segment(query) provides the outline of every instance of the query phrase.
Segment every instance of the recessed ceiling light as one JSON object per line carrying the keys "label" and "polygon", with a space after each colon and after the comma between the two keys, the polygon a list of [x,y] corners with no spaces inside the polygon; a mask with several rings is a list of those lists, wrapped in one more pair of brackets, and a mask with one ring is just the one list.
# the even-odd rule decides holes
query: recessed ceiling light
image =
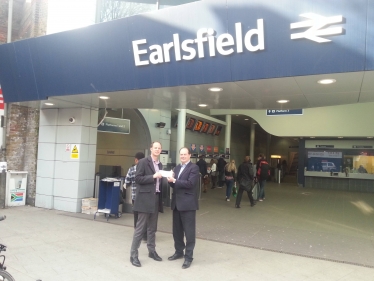
{"label": "recessed ceiling light", "polygon": [[99,96],[100,99],[104,99],[105,100],[109,99],[109,97],[105,96]]}
{"label": "recessed ceiling light", "polygon": [[248,121],[246,120],[250,120],[247,118],[245,119],[244,120]]}
{"label": "recessed ceiling light", "polygon": [[51,103],[47,103],[49,102],[43,104],[46,104],[44,105],[52,106],[55,104]]}
{"label": "recessed ceiling light", "polygon": [[290,101],[288,100],[279,100],[276,102],[281,103],[287,103]]}
{"label": "recessed ceiling light", "polygon": [[255,125],[259,123],[254,122],[253,124]]}
{"label": "recessed ceiling light", "polygon": [[240,115],[235,115],[238,116]]}
{"label": "recessed ceiling light", "polygon": [[374,137],[366,137],[370,139]]}
{"label": "recessed ceiling light", "polygon": [[309,137],[314,139],[316,137]]}
{"label": "recessed ceiling light", "polygon": [[342,138],[344,137],[337,137],[341,139]]}
{"label": "recessed ceiling light", "polygon": [[206,107],[208,105],[206,104],[200,104],[197,106],[202,107]]}
{"label": "recessed ceiling light", "polygon": [[208,89],[209,91],[216,92],[222,91],[224,89],[217,87],[212,87]]}
{"label": "recessed ceiling light", "polygon": [[321,84],[325,85],[334,83],[337,81],[334,79],[321,79],[323,80],[319,80],[318,83]]}

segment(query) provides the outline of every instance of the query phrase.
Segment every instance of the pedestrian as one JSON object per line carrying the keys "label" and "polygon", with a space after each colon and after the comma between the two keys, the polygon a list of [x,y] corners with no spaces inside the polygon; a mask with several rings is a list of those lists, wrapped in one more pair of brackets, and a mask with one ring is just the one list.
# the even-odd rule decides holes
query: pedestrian
{"label": "pedestrian", "polygon": [[212,189],[216,188],[217,180],[217,160],[215,159],[211,159],[210,163],[211,167],[211,179],[212,185],[211,189]]}
{"label": "pedestrian", "polygon": [[230,199],[232,188],[235,182],[235,178],[237,171],[236,165],[235,164],[235,160],[231,160],[230,163],[225,166],[224,170],[225,174],[226,188],[226,201],[230,201]]}
{"label": "pedestrian", "polygon": [[217,168],[219,174],[218,175],[218,188],[222,188],[224,184],[225,180],[225,167],[227,163],[222,156],[218,159]]}
{"label": "pedestrian", "polygon": [[159,156],[161,152],[161,143],[156,141],[152,143],[150,149],[151,155],[146,158],[139,160],[136,170],[136,174],[135,178],[136,184],[136,195],[134,203],[134,211],[138,211],[138,218],[132,242],[130,260],[133,265],[138,267],[142,266],[138,258],[138,251],[142,238],[145,227],[147,232],[147,240],[148,256],[157,261],[162,261],[162,258],[156,253],[155,235],[157,230],[158,212],[163,212],[162,205],[162,198],[161,189],[162,174],[158,171],[162,170],[162,165],[159,160]]}
{"label": "pedestrian", "polygon": [[[199,170],[198,166],[190,162],[191,153],[188,148],[184,147],[179,150],[181,164],[178,165],[174,170],[173,177],[169,177],[168,181],[173,191],[172,195],[171,208],[173,211],[173,233],[175,253],[167,259],[171,261],[185,257],[184,258],[183,269],[189,268],[193,260],[193,252],[196,241],[196,210],[198,210],[198,188]],[[184,235],[186,239],[186,244],[184,241]]]}
{"label": "pedestrian", "polygon": [[[132,165],[129,169],[125,178],[125,185],[126,189],[131,187],[131,191],[132,203],[134,206],[134,203],[136,195],[136,189],[135,178],[136,168],[139,161],[139,160],[144,158],[145,157],[143,152],[138,152],[135,154],[134,161],[134,165]],[[137,211],[133,211],[134,215],[134,227],[135,229],[138,218],[138,213]],[[145,230],[143,236],[142,240],[146,242],[147,240],[147,233]]]}
{"label": "pedestrian", "polygon": [[[201,185],[204,185],[204,180],[207,176],[207,164],[205,160],[203,155],[200,155],[199,157],[199,161],[195,164],[199,167],[199,171],[201,176]],[[208,192],[207,191],[204,187],[204,193]]]}
{"label": "pedestrian", "polygon": [[261,202],[265,199],[265,187],[268,176],[269,178],[270,172],[269,165],[264,156],[262,153],[260,153],[257,159],[258,159],[256,166],[256,176],[258,180],[260,187],[258,201],[262,201]]}
{"label": "pedestrian", "polygon": [[253,166],[251,162],[251,160],[249,156],[245,156],[244,161],[238,168],[238,173],[237,178],[239,187],[238,194],[237,194],[235,207],[240,209],[240,205],[242,197],[243,192],[246,191],[248,195],[248,197],[250,201],[250,206],[252,207],[256,204],[253,197],[252,193],[254,176]]}
{"label": "pedestrian", "polygon": [[202,192],[206,193],[211,181],[211,168],[208,164],[207,169],[207,174],[204,176],[203,181],[204,187],[204,191]]}

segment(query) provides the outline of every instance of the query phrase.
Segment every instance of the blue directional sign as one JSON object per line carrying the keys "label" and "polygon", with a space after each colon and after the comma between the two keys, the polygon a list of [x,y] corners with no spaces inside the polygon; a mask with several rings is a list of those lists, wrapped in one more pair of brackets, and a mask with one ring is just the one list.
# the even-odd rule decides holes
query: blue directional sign
{"label": "blue directional sign", "polygon": [[289,115],[303,115],[303,109],[267,109],[266,111],[266,115],[269,116]]}
{"label": "blue directional sign", "polygon": [[110,133],[129,134],[130,134],[130,120],[126,119],[123,119],[106,117],[101,123],[98,127],[98,131]]}

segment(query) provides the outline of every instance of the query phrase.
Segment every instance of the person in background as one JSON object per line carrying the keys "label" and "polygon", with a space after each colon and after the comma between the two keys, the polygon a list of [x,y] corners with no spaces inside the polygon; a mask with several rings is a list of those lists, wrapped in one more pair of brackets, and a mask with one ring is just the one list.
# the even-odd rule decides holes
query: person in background
{"label": "person in background", "polygon": [[136,187],[136,195],[133,209],[138,212],[138,218],[132,242],[130,254],[130,260],[131,264],[137,267],[142,266],[138,258],[138,251],[145,228],[147,231],[147,240],[148,256],[156,261],[162,261],[162,259],[157,253],[155,249],[156,245],[155,241],[156,237],[158,218],[158,213],[163,212],[162,195],[162,174],[158,171],[162,170],[162,164],[159,160],[159,156],[162,150],[161,143],[156,141],[152,143],[150,149],[151,155],[138,161],[135,177]]}
{"label": "person in background", "polygon": [[211,181],[211,168],[209,164],[207,167],[207,173],[204,177],[203,179],[204,189],[203,193],[206,193],[209,185]]}
{"label": "person in background", "polygon": [[238,193],[236,199],[236,203],[235,207],[240,209],[240,205],[242,197],[243,192],[246,191],[248,195],[248,197],[250,201],[250,205],[252,208],[255,204],[254,199],[252,194],[254,175],[253,166],[251,162],[251,160],[249,156],[245,156],[244,161],[238,168],[238,173],[237,177],[239,188]]}
{"label": "person in background", "polygon": [[227,186],[226,191],[226,201],[230,201],[230,198],[232,190],[233,185],[234,185],[236,173],[237,173],[237,169],[235,164],[235,160],[231,160],[229,164],[226,165],[224,169],[226,185]]}
{"label": "person in background", "polygon": [[211,179],[212,185],[211,189],[212,189],[216,188],[217,180],[217,164],[216,166],[217,160],[215,159],[211,159],[210,163],[211,167]]}
{"label": "person in background", "polygon": [[259,182],[260,187],[258,201],[263,201],[265,198],[265,187],[267,179],[268,178],[270,174],[270,170],[269,165],[264,156],[262,153],[260,153],[257,159],[258,159],[256,166],[256,176]]}
{"label": "person in background", "polygon": [[218,159],[217,168],[219,174],[218,175],[218,188],[222,188],[225,181],[225,167],[227,163],[222,156]]}
{"label": "person in background", "polygon": [[[201,155],[199,156],[199,160],[196,164],[199,168],[199,169],[201,176],[201,185],[205,184],[204,183],[204,179],[207,175],[207,164],[205,160],[203,155]],[[204,193],[206,193],[206,191],[204,188]]]}
{"label": "person in background", "polygon": [[[131,195],[132,199],[132,203],[134,206],[134,203],[136,195],[136,189],[135,178],[136,168],[139,161],[139,160],[145,158],[144,153],[140,152],[136,152],[134,160],[134,165],[130,167],[125,178],[125,187],[128,188],[131,186],[131,191],[132,191]],[[134,215],[134,227],[135,229],[138,218],[138,212],[134,211],[133,211]],[[143,241],[147,241],[147,234],[144,230]]]}

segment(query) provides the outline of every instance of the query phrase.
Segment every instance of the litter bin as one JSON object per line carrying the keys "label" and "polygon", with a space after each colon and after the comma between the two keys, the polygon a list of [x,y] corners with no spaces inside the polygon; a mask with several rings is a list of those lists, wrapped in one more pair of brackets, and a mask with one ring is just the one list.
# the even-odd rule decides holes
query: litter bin
{"label": "litter bin", "polygon": [[120,205],[120,201],[121,179],[104,179],[100,181],[99,188],[98,209],[94,216],[95,220],[97,213],[104,213],[108,221],[110,214],[115,215],[118,219],[122,214]]}
{"label": "litter bin", "polygon": [[6,185],[5,206],[20,206],[25,205],[26,200],[27,178],[28,172],[24,171],[17,171],[9,170],[8,172],[7,170]]}

